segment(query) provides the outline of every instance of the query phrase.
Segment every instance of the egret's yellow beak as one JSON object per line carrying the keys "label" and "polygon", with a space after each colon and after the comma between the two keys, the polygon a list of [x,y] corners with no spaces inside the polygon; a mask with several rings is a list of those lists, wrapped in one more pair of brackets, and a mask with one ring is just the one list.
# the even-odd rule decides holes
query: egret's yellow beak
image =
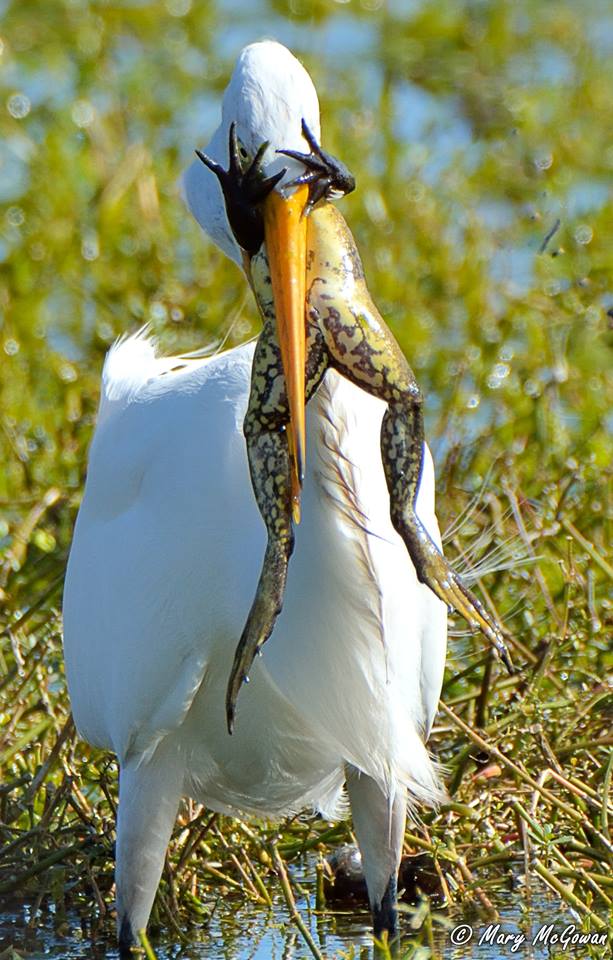
{"label": "egret's yellow beak", "polygon": [[288,439],[291,463],[292,512],[296,523],[300,522],[300,493],[303,480],[306,447],[305,426],[306,302],[306,256],[307,218],[302,216],[308,197],[308,186],[299,186],[288,199],[273,189],[263,203],[265,240],[271,277],[277,329],[289,405]]}

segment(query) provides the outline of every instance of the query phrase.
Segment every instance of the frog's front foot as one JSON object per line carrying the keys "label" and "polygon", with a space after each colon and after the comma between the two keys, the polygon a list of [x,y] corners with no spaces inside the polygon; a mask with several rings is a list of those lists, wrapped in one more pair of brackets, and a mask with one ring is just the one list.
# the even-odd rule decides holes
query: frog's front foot
{"label": "frog's front foot", "polygon": [[242,162],[236,131],[236,123],[231,123],[229,130],[229,166],[227,171],[219,164],[197,149],[196,155],[218,178],[223,192],[228,220],[236,241],[242,249],[252,256],[258,251],[264,240],[264,226],[260,205],[286,173],[285,168],[272,176],[265,178],[263,170],[263,157],[269,145],[267,141],[261,145],[250,163]]}
{"label": "frog's front foot", "polygon": [[428,536],[420,521],[414,515],[411,520],[403,520],[396,528],[404,540],[416,570],[419,581],[425,584],[444,602],[464,617],[473,629],[479,629],[494,646],[501,660],[510,672],[513,672],[513,665],[500,628],[496,621],[485,608],[481,602],[465,584],[459,574],[454,571],[444,556]]}
{"label": "frog's front foot", "polygon": [[300,162],[307,168],[305,172],[293,180],[288,186],[308,184],[309,188],[309,199],[304,211],[304,216],[308,215],[314,206],[323,198],[332,199],[342,196],[351,192],[355,189],[355,178],[344,164],[335,157],[322,149],[303,118],[302,123],[302,133],[312,151],[308,154],[292,150],[281,150],[277,152]]}

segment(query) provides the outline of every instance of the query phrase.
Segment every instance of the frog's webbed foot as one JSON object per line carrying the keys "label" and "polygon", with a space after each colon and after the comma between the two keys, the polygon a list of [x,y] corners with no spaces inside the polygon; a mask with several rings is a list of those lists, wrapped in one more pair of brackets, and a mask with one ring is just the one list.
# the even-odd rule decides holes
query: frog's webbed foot
{"label": "frog's webbed foot", "polygon": [[309,184],[309,199],[303,215],[308,215],[314,206],[323,198],[333,199],[352,192],[355,188],[355,178],[344,164],[335,157],[322,149],[303,118],[302,123],[302,132],[311,149],[311,153],[307,154],[292,150],[281,150],[277,152],[300,162],[307,168],[305,172],[286,185],[293,186],[304,184]]}
{"label": "frog's webbed foot", "polygon": [[249,165],[245,166],[241,159],[235,123],[231,123],[229,131],[229,166],[227,171],[219,164],[197,149],[196,155],[218,178],[223,192],[228,220],[236,241],[243,250],[252,256],[258,251],[264,239],[264,227],[260,205],[286,173],[285,168],[272,176],[265,177],[263,171],[263,157],[269,145],[267,141],[262,143]]}
{"label": "frog's webbed foot", "polygon": [[509,671],[513,673],[513,665],[499,626],[480,601],[452,568],[447,560],[430,538],[414,513],[410,519],[405,518],[396,528],[404,540],[416,570],[419,581],[426,585],[444,602],[464,617],[473,629],[479,629],[494,646],[501,660]]}

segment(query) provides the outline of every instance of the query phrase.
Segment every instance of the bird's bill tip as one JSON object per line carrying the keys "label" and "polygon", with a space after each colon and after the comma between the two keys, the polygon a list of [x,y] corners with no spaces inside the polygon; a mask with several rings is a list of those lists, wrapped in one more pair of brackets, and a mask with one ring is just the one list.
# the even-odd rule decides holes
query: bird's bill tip
{"label": "bird's bill tip", "polygon": [[303,213],[308,201],[308,186],[300,185],[288,197],[273,189],[264,202],[264,224],[266,248],[271,276],[277,331],[288,398],[289,410],[288,438],[291,463],[291,483],[292,511],[295,523],[300,521],[300,492],[303,480],[306,444],[305,407],[306,315],[306,251],[307,223]]}

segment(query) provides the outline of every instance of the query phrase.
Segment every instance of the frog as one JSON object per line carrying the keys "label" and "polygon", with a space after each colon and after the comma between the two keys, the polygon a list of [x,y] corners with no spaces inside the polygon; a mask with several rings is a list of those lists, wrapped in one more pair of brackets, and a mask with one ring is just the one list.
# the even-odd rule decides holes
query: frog
{"label": "frog", "polygon": [[[513,669],[501,626],[454,569],[419,519],[415,507],[423,469],[425,440],[423,395],[409,363],[369,293],[360,254],[348,224],[333,200],[354,190],[356,180],[341,161],[324,151],[303,120],[301,129],[311,152],[278,151],[302,163],[305,171],[286,186],[286,190],[306,184],[309,189],[303,215],[307,218],[305,395],[307,404],[319,388],[328,369],[332,369],[386,404],[381,431],[381,459],[389,494],[391,523],[406,546],[417,575],[443,602],[463,616],[473,629],[479,629],[490,642],[509,671]],[[264,143],[246,164],[238,147],[235,128],[230,127],[230,163],[227,171],[199,152],[200,159],[218,175],[224,195],[228,220],[242,252],[263,325],[254,352],[249,400],[243,426],[253,492],[267,531],[267,545],[255,597],[235,653],[226,695],[226,718],[229,732],[233,731],[238,695],[256,656],[272,632],[283,603],[288,568],[293,548],[296,492],[292,480],[292,449],[288,428],[290,413],[277,330],[275,308],[260,206],[286,173],[285,169],[268,178],[263,173],[263,157],[269,144]]]}

